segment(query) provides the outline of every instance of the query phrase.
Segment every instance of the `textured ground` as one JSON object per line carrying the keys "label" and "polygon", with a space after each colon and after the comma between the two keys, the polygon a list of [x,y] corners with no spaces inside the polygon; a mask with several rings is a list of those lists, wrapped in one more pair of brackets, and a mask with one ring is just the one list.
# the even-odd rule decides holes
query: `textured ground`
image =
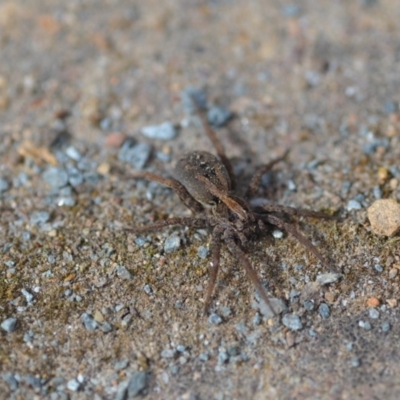
{"label": "textured ground", "polygon": [[[400,5],[388,0],[338,1],[175,1],[94,1],[0,1],[0,220],[0,395],[4,398],[98,399],[131,398],[137,395],[163,399],[311,399],[395,399],[400,390],[399,238],[377,237],[371,233],[365,210],[377,197],[400,199],[400,95]],[[292,238],[260,238],[248,249],[253,264],[273,295],[285,300],[289,313],[299,316],[303,327],[293,332],[278,319],[266,321],[252,306],[254,291],[244,272],[227,251],[223,251],[223,266],[211,309],[221,320],[202,317],[202,302],[208,279],[209,258],[202,258],[209,244],[206,232],[174,227],[140,237],[123,232],[122,227],[190,213],[170,190],[128,177],[134,168],[121,157],[121,141],[129,135],[137,162],[146,161],[144,168],[167,174],[182,152],[211,147],[199,127],[189,122],[180,102],[180,93],[187,87],[207,88],[210,101],[236,112],[231,122],[217,132],[244,182],[257,165],[291,150],[288,162],[279,165],[260,194],[282,204],[340,213],[344,221],[300,221],[299,227],[344,275],[339,281],[323,286],[314,285],[317,275],[329,271]],[[177,138],[165,141],[143,137],[139,129],[168,121],[180,127]],[[165,241],[171,236],[181,238],[178,250],[165,253]]]}

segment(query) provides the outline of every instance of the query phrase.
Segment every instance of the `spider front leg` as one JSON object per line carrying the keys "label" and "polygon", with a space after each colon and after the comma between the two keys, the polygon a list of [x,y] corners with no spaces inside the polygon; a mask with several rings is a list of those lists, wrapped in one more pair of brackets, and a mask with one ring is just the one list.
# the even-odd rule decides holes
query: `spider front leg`
{"label": "spider front leg", "polygon": [[220,264],[220,253],[222,242],[222,237],[224,230],[224,228],[220,226],[216,226],[212,234],[211,244],[212,252],[211,262],[212,266],[210,273],[209,281],[206,295],[204,303],[204,315],[206,315],[208,308],[212,295],[213,290],[215,286],[219,268]]}
{"label": "spider front leg", "polygon": [[144,172],[136,173],[129,176],[139,179],[145,179],[149,181],[153,181],[159,183],[172,189],[176,191],[183,203],[190,209],[194,212],[197,213],[204,211],[203,206],[191,196],[187,190],[181,183],[174,179],[169,179],[151,172],[145,171]]}
{"label": "spider front leg", "polygon": [[245,253],[241,248],[236,242],[235,237],[235,232],[232,230],[226,230],[223,237],[229,250],[234,257],[236,257],[244,268],[251,281],[257,290],[260,296],[264,301],[266,305],[271,311],[273,315],[277,315],[277,313],[272,305],[270,300],[267,296],[265,291],[258,277]]}

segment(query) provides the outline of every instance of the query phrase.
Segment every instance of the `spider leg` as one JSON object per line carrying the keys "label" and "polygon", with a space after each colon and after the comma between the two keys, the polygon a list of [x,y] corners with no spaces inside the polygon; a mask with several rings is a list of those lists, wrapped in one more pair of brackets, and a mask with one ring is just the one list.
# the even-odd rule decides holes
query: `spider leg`
{"label": "spider leg", "polygon": [[221,240],[224,229],[225,228],[217,226],[214,230],[212,234],[212,267],[210,272],[210,276],[206,295],[204,303],[204,315],[206,315],[208,308],[216,282],[216,280],[220,264],[220,252],[222,243]]}
{"label": "spider leg", "polygon": [[312,243],[309,239],[308,239],[293,226],[277,217],[272,215],[266,215],[264,218],[270,223],[275,226],[287,232],[293,236],[305,247],[310,251],[321,261],[323,265],[328,266],[326,267],[331,268],[329,264],[322,255]]}
{"label": "spider leg", "polygon": [[192,197],[187,190],[181,183],[174,179],[166,178],[148,171],[143,171],[143,172],[132,174],[130,176],[137,179],[145,179],[149,181],[153,181],[159,183],[172,189],[176,191],[183,203],[194,212],[199,212],[204,211],[203,206]]}
{"label": "spider leg", "polygon": [[261,183],[262,176],[267,172],[276,164],[281,161],[285,160],[290,150],[286,150],[284,154],[278,158],[274,159],[268,163],[259,167],[258,168],[249,183],[245,196],[248,199],[254,196],[259,188]]}
{"label": "spider leg", "polygon": [[126,228],[122,229],[127,232],[138,233],[145,232],[151,230],[158,229],[169,226],[178,225],[197,227],[202,228],[207,226],[207,221],[201,218],[185,217],[178,217],[172,218],[166,220],[158,221],[154,223],[142,227]]}
{"label": "spider leg", "polygon": [[262,210],[267,212],[282,213],[289,215],[323,219],[336,219],[338,218],[324,213],[314,211],[305,209],[299,209],[292,207],[283,205],[275,204],[264,204],[260,207]]}
{"label": "spider leg", "polygon": [[232,191],[235,187],[235,177],[232,165],[227,156],[224,149],[215,132],[211,127],[207,119],[205,112],[199,108],[194,98],[193,99],[193,103],[196,107],[196,113],[199,118],[206,133],[213,145],[216,150],[219,157],[226,168],[228,172],[231,181]]}
{"label": "spider leg", "polygon": [[244,252],[235,241],[235,233],[231,230],[227,230],[224,235],[224,239],[229,250],[241,263],[250,279],[257,290],[261,297],[274,315],[277,314],[268,297],[260,281],[249,260]]}

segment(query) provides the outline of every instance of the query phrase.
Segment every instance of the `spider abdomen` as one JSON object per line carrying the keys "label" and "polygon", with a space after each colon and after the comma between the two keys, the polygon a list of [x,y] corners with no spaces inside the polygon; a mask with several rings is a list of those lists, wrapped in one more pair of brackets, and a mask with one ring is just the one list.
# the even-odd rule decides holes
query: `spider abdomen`
{"label": "spider abdomen", "polygon": [[229,174],[226,168],[222,163],[219,158],[205,151],[196,151],[188,154],[178,161],[174,171],[174,177],[181,183],[182,183],[194,199],[206,206],[214,206],[217,202],[217,197],[214,196],[207,187],[203,180],[199,179],[199,176],[205,178],[219,189],[225,192],[229,192],[231,188],[231,182]]}

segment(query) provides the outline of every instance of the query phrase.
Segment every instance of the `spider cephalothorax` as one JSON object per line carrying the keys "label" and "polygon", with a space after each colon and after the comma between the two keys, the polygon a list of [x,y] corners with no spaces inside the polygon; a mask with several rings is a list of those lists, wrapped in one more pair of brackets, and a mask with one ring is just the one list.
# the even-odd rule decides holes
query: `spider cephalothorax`
{"label": "spider cephalothorax", "polygon": [[181,199],[194,213],[193,217],[172,218],[142,227],[130,228],[126,230],[137,233],[173,225],[207,228],[211,229],[211,267],[209,283],[205,299],[204,310],[206,312],[212,296],[220,264],[220,253],[223,242],[230,252],[245,269],[248,276],[273,314],[274,310],[245,252],[249,240],[258,235],[266,232],[272,225],[292,235],[318,258],[322,263],[326,264],[322,256],[312,243],[296,229],[294,225],[286,221],[287,216],[300,216],[320,218],[330,218],[330,216],[317,212],[268,203],[256,206],[251,205],[250,200],[256,193],[260,185],[262,176],[278,162],[283,160],[287,154],[258,168],[251,180],[244,197],[238,197],[235,193],[235,179],[232,166],[221,144],[208,123],[203,112],[199,109],[197,113],[201,120],[207,134],[217,151],[218,157],[204,151],[191,152],[178,161],[173,174],[175,179],[166,178],[150,172],[136,173],[134,177],[158,182],[175,190],[179,195]]}

